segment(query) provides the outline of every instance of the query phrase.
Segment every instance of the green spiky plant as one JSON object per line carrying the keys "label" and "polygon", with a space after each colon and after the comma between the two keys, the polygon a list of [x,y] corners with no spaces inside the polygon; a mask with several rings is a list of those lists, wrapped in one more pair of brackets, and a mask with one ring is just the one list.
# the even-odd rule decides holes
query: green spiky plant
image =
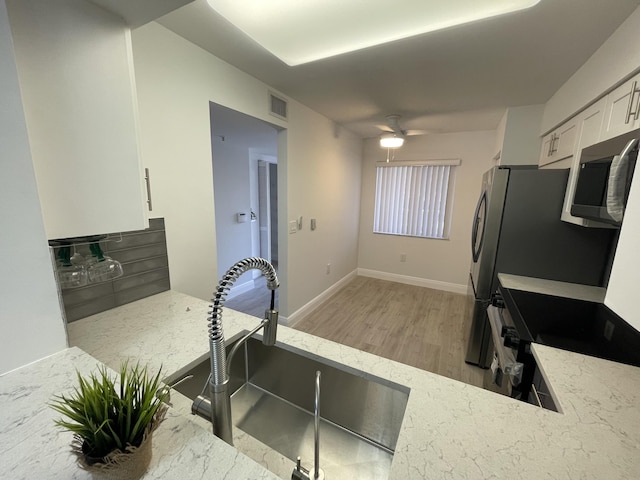
{"label": "green spiky plant", "polygon": [[148,373],[147,368],[137,364],[131,368],[126,360],[121,364],[119,389],[104,366],[98,369],[98,373],[91,373],[88,378],[83,378],[78,371],[77,376],[79,384],[71,395],[55,395],[51,407],[66,417],[55,421],[55,425],[74,433],[75,439],[82,442],[82,452],[89,457],[102,458],[114,451],[128,452],[131,447],[140,447],[148,428],[155,428],[162,419],[165,407],[163,402],[169,391],[156,395],[161,385],[160,377],[162,368],[153,376]]}

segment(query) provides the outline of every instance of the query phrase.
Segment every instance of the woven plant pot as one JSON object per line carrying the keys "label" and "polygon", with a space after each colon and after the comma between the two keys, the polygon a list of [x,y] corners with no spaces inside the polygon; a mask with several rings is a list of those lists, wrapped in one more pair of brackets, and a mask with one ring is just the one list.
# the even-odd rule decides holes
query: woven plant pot
{"label": "woven plant pot", "polygon": [[76,455],[78,465],[91,474],[93,479],[98,480],[138,480],[147,470],[152,457],[152,438],[153,432],[164,419],[166,412],[166,407],[161,407],[146,431],[140,446],[136,447],[130,445],[126,447],[124,452],[118,448],[104,457],[98,458],[87,455],[85,443],[81,437],[75,436],[72,445],[72,451]]}

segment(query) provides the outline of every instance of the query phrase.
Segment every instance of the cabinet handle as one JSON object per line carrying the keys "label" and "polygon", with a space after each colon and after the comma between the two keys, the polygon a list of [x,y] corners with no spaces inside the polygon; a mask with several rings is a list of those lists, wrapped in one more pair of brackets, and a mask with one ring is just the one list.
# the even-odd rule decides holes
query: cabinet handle
{"label": "cabinet handle", "polygon": [[145,181],[146,185],[147,197],[148,210],[152,212],[152,201],[151,192],[150,179],[149,168],[145,168]]}
{"label": "cabinet handle", "polygon": [[547,157],[550,157],[552,154],[554,140],[555,134],[553,134],[550,140],[549,145],[548,151],[547,153]]}
{"label": "cabinet handle", "polygon": [[549,157],[556,153],[557,152],[556,143],[559,139],[560,137],[554,133],[550,139],[549,148],[547,156]]}
{"label": "cabinet handle", "polygon": [[637,81],[633,81],[629,102],[628,104],[627,113],[625,120],[625,124],[628,124],[630,122],[632,115],[634,118],[634,120],[638,120],[640,113],[640,108],[638,108],[640,101],[640,97],[638,102],[636,102],[635,109],[633,109],[634,105],[634,100],[636,97],[636,93],[638,93],[637,85]]}

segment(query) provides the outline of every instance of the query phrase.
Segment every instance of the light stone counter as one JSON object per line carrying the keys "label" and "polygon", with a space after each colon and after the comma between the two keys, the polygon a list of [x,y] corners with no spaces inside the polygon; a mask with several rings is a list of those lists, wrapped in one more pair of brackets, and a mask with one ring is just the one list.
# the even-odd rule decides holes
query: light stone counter
{"label": "light stone counter", "polygon": [[[536,347],[536,354],[563,408],[563,414],[548,411],[502,396],[281,326],[278,330],[278,342],[283,348],[294,347],[368,375],[390,379],[411,389],[406,411],[390,475],[391,479],[640,479],[640,369],[548,348]],[[174,292],[167,292],[69,324],[70,342],[113,368],[118,368],[121,358],[132,357],[155,366],[162,364],[169,375],[208,351],[206,328],[207,302]],[[182,459],[168,447],[186,441],[179,438],[169,440],[165,450],[154,458],[165,466],[166,478],[182,478],[181,469],[199,471],[211,467],[212,456],[189,454]],[[226,338],[231,338],[243,330],[256,325],[256,318],[226,310],[223,317]],[[34,379],[25,377],[6,385],[0,380],[3,393],[19,396],[23,385],[32,383]],[[202,435],[195,442],[204,450],[218,448],[222,441]],[[233,468],[254,468],[255,463],[238,453],[233,462]],[[173,411],[175,427],[195,429],[189,419]],[[227,478],[271,478],[264,470],[259,474],[229,474]],[[24,455],[21,460],[27,464],[40,462],[37,454]],[[49,436],[54,427],[47,424],[40,428]],[[168,439],[174,433],[168,428],[163,431]],[[66,441],[60,440],[58,450],[63,451]],[[171,463],[163,459],[163,454],[172,458]],[[69,369],[70,365],[60,365],[58,369]],[[34,399],[36,403],[44,401],[42,396]],[[12,415],[12,422],[20,422]]]}
{"label": "light stone counter", "polygon": [[602,303],[606,293],[606,288],[550,280],[509,274],[500,273],[498,276],[500,283],[503,287],[516,290],[520,290],[566,298]]}
{"label": "light stone counter", "polygon": [[[90,474],[79,468],[75,462],[75,457],[70,451],[71,433],[55,428],[53,422],[61,416],[47,406],[54,395],[71,392],[77,383],[76,369],[83,375],[96,370],[100,362],[78,348],[71,348],[0,377],[0,409],[2,413],[0,421],[0,478],[9,480],[55,479],[66,480],[91,478]],[[149,469],[143,478],[147,480],[174,479],[188,480],[213,479],[274,479],[279,478],[222,441],[211,441],[211,433],[169,408],[165,420],[153,434],[153,455]]]}

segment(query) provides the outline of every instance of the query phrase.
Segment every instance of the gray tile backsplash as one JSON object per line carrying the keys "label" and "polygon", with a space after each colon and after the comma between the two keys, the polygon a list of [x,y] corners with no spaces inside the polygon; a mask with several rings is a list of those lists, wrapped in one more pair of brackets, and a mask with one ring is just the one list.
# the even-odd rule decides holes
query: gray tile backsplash
{"label": "gray tile backsplash", "polygon": [[[164,219],[159,219],[149,219],[149,229],[122,233],[120,241],[120,234],[109,235],[109,240],[99,242],[104,254],[120,262],[123,268],[124,275],[111,281],[92,284],[82,287],[61,290],[67,321],[70,322],[170,289],[169,274]],[[85,256],[90,256],[89,245],[76,245],[75,250]],[[115,237],[118,241],[110,240]]]}

